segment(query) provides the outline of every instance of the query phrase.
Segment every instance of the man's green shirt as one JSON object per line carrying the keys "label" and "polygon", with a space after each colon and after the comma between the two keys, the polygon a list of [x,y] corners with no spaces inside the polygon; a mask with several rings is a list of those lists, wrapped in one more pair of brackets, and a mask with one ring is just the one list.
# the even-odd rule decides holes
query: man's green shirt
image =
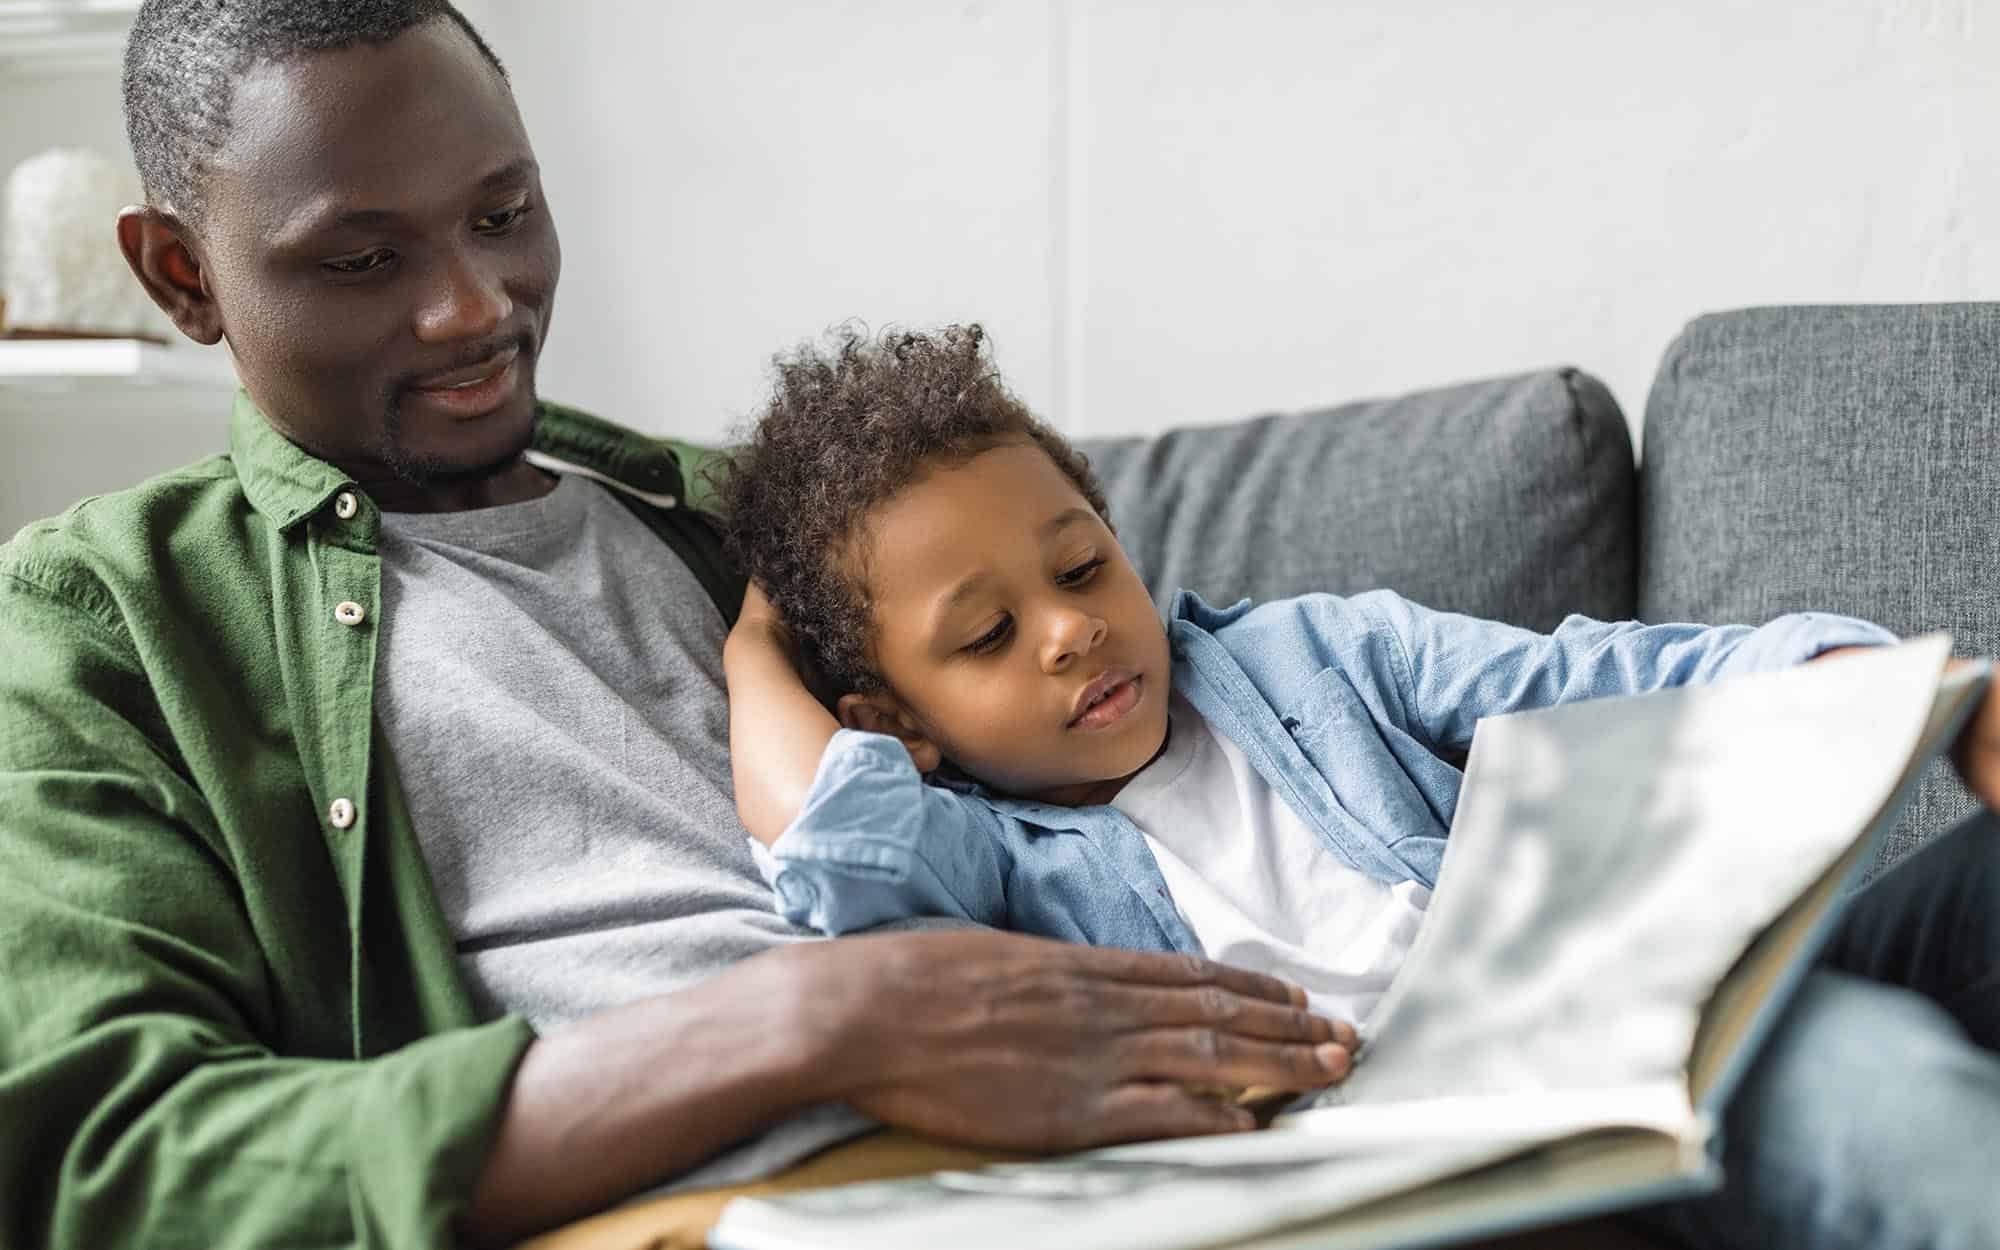
{"label": "man's green shirt", "polygon": [[[349,477],[287,442],[239,395],[229,454],[83,504],[0,547],[0,1244],[77,1246],[416,1246],[448,1243],[450,1219],[470,1195],[530,1030],[516,1017],[481,1023],[472,1010],[373,709],[380,513]],[[538,454],[605,480],[687,563],[730,619],[743,591],[708,520],[691,508],[673,446],[546,403],[535,435]]]}

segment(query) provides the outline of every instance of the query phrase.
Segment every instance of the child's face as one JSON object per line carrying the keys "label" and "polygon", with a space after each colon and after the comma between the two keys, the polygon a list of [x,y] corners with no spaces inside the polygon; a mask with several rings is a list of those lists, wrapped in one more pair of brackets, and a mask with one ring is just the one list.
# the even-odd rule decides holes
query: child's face
{"label": "child's face", "polygon": [[[1104,801],[1158,752],[1165,739],[1171,672],[1166,634],[1147,591],[1111,532],[1074,485],[1039,447],[1026,440],[1002,444],[958,466],[939,468],[871,513],[864,527],[863,570],[873,602],[876,664],[890,691],[882,699],[898,709],[907,728],[974,777],[1005,793],[1071,804]],[[930,767],[920,743],[911,743],[920,767]]]}

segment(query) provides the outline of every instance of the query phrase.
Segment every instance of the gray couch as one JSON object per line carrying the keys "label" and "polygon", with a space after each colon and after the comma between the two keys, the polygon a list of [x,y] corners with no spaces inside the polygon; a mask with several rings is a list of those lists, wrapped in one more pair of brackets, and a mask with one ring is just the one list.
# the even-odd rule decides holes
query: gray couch
{"label": "gray couch", "polygon": [[[1820,608],[1870,618],[1902,634],[1950,629],[1962,655],[2000,652],[2000,304],[1770,307],[1699,317],[1667,349],[1647,403],[1639,466],[1621,411],[1604,386],[1578,369],[1551,370],[1307,413],[1083,445],[1105,480],[1115,525],[1158,596],[1184,585],[1215,601],[1388,586],[1424,604],[1549,630],[1571,611],[1604,619],[1759,623],[1785,611]],[[1893,858],[1970,811],[1973,802],[1943,765],[1928,777],[1884,853]]]}

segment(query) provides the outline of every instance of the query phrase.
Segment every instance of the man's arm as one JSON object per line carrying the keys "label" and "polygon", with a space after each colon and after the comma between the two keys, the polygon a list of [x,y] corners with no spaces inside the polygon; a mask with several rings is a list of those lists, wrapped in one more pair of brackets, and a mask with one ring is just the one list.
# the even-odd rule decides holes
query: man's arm
{"label": "man's arm", "polygon": [[1131,1139],[1236,1131],[1253,1127],[1251,1112],[1188,1092],[1187,1085],[1311,1088],[1346,1075],[1354,1033],[1305,1011],[1303,993],[1279,981],[1186,957],[1075,946],[1012,934],[972,931],[863,937],[788,947],[757,956],[690,990],[603,1014],[533,1045],[520,1065],[497,1138],[459,1228],[474,1244],[500,1244],[594,1210],[683,1170],[809,1105],[840,1100],[886,1122],[961,1143],[1029,1150],[1065,1150]]}
{"label": "man's arm", "polygon": [[723,648],[730,709],[730,753],[737,808],[745,827],[767,847],[776,841],[800,811],[826,747],[841,726],[807,689],[793,665],[789,636],[777,611],[756,583],[749,584],[740,615]]}
{"label": "man's arm", "polygon": [[[346,1028],[306,1027],[296,1018],[302,995],[281,993],[283,971],[348,964],[348,931],[277,935],[252,924],[246,896],[319,898],[331,866],[306,856],[295,865],[299,880],[243,879],[204,797],[181,770],[132,642],[108,616],[65,603],[0,573],[0,998],[0,1245],[428,1245],[439,1241],[476,1177],[530,1030],[518,1018],[443,1033],[364,1062],[343,1059]],[[351,1009],[344,977],[330,976],[321,1015],[341,1021]]]}
{"label": "man's arm", "polygon": [[[276,983],[298,960],[277,959],[245,907],[246,891],[310,890],[324,863],[299,862],[299,881],[243,880],[202,794],[180,770],[132,642],[106,619],[0,579],[0,1051],[0,1244],[417,1246],[448,1242],[454,1228],[493,1243],[567,1220],[668,1177],[794,1111],[835,1098],[890,1121],[967,1142],[1054,1148],[1154,1134],[1240,1128],[1237,1113],[1185,1094],[1176,1083],[1312,1085],[1346,1071],[1333,1029],[1279,983],[1178,958],[1084,949],[995,933],[904,935],[784,947],[679,994],[607,1013],[540,1041],[518,1017],[446,1031],[369,1059],[346,1058],[342,1044],[299,1054]],[[326,933],[344,966],[348,933]],[[339,992],[328,1012],[354,1009]]]}

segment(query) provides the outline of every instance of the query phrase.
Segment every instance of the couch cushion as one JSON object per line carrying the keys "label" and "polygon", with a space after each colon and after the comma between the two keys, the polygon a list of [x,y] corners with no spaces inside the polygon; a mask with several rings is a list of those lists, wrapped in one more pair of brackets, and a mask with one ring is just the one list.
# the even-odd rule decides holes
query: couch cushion
{"label": "couch cushion", "polygon": [[[1962,654],[1993,655],[2000,645],[2000,352],[2000,303],[1760,308],[1707,316],[1692,322],[1667,351],[1649,398],[1643,442],[1640,613],[1642,619],[1759,622],[1789,610],[1826,609],[1870,618],[1903,635],[1948,628]],[[1890,843],[1892,857],[1966,814],[1973,802],[1942,765],[1927,780]]]}
{"label": "couch cushion", "polygon": [[1186,586],[1221,604],[1244,595],[1264,599],[1320,590],[1345,593],[1387,586],[1420,603],[1549,630],[1571,611],[1608,619],[1628,619],[1636,607],[1636,509],[1631,446],[1625,422],[1609,391],[1586,373],[1565,369],[1485,381],[1295,415],[1262,417],[1230,425],[1178,429],[1154,437],[1080,442],[1105,482],[1114,524],[1156,597]]}

